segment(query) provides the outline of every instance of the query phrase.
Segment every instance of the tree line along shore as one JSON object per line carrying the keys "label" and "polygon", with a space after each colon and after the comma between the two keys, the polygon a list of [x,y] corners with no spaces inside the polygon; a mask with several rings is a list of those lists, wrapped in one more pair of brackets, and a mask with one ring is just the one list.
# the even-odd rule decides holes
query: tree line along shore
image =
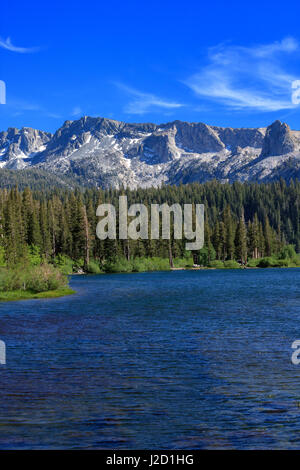
{"label": "tree line along shore", "polygon": [[[12,292],[11,297],[42,296],[50,292],[53,296],[72,292],[68,286],[67,274],[76,273],[94,273],[135,272],[181,268],[191,268],[195,265],[210,268],[269,267],[300,267],[300,206],[300,184],[298,180],[287,183],[283,180],[267,184],[243,183],[223,184],[214,180],[203,184],[196,183],[184,185],[132,190],[123,188],[118,189],[77,188],[73,190],[57,188],[48,191],[26,188],[21,191],[16,187],[0,190],[0,299],[6,300]],[[96,226],[99,220],[95,212],[99,204],[108,203],[118,207],[119,195],[127,195],[128,204],[143,203],[147,208],[152,204],[205,204],[204,247],[192,253],[185,250],[186,239],[174,239],[172,227],[170,240],[140,240],[99,240],[96,235]]]}

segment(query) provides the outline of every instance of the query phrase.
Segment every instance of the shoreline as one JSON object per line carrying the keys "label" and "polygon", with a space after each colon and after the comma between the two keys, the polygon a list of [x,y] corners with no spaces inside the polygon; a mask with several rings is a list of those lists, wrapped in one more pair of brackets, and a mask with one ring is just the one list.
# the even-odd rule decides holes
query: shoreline
{"label": "shoreline", "polygon": [[272,269],[291,269],[300,268],[300,266],[271,266],[265,267],[251,266],[248,266],[244,267],[194,267],[189,268],[191,267],[186,268],[182,267],[178,268],[170,268],[170,271],[185,270],[189,271],[192,270],[218,270],[216,269],[223,270],[250,270],[255,269],[259,270]]}
{"label": "shoreline", "polygon": [[256,266],[222,267],[218,267],[201,266],[197,267],[176,267],[170,268],[166,270],[160,269],[155,270],[135,271],[131,271],[105,272],[105,271],[98,273],[83,272],[77,273],[71,273],[67,276],[79,276],[84,275],[91,276],[100,275],[123,274],[136,274],[149,272],[178,271],[189,271],[196,270],[194,271],[207,270],[251,270],[256,269],[254,270],[277,269],[291,269],[300,268],[300,266],[272,266],[262,267]]}
{"label": "shoreline", "polygon": [[[69,287],[50,291],[40,292],[35,292],[19,290],[11,291],[0,291],[0,303],[2,302],[17,301],[22,300],[43,299],[47,299],[63,297],[75,294],[77,292]],[[296,266],[266,267],[265,268],[259,267],[250,267],[222,268],[202,266],[197,267],[195,266],[193,267],[174,267],[169,269],[170,272],[183,271],[219,270],[228,270],[235,269],[233,270],[271,269],[283,269],[300,268],[300,266]],[[102,272],[101,275],[110,274],[137,274],[141,272],[125,272],[108,273]],[[99,275],[91,273],[84,272],[76,273],[69,274],[69,276],[84,275]],[[157,272],[161,270],[148,271],[140,271],[144,273],[147,272]]]}
{"label": "shoreline", "polygon": [[4,291],[0,292],[0,302],[15,301],[22,300],[56,298],[72,295],[77,292],[72,289],[68,287],[67,288],[59,289],[50,291],[40,292],[39,293],[35,292],[18,290],[14,291]]}

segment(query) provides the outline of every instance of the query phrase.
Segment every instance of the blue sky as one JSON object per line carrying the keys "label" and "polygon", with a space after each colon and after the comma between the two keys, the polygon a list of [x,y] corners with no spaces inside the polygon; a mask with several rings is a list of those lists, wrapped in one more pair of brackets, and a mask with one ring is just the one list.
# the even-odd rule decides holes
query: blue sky
{"label": "blue sky", "polygon": [[299,2],[289,0],[280,5],[270,1],[222,1],[206,2],[190,0],[135,1],[62,1],[41,2],[29,1],[2,2],[0,16],[0,79],[6,82],[6,105],[0,104],[0,130],[26,126],[54,131],[68,119],[74,120],[84,115],[99,116],[131,122],[165,122],[177,119],[204,122],[215,125],[238,127],[254,127],[265,126],[277,119],[285,121],[294,129],[300,129],[300,104],[293,103],[291,99],[293,80],[300,80],[300,32],[299,25],[300,9]]}

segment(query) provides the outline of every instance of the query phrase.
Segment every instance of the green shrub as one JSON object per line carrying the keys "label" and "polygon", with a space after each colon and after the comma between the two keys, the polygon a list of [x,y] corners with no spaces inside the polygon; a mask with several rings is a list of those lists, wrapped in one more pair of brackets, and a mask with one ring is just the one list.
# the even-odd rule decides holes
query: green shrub
{"label": "green shrub", "polygon": [[24,291],[26,288],[26,273],[24,269],[18,268],[15,268],[11,269],[6,269],[2,274],[1,272],[0,283],[0,290],[3,291],[10,291],[23,289]]}
{"label": "green shrub", "polygon": [[54,259],[54,265],[58,268],[59,268],[62,273],[66,275],[71,274],[72,274],[73,270],[73,260],[67,256],[66,256],[59,254]]}
{"label": "green shrub", "polygon": [[81,258],[77,260],[73,260],[72,263],[73,261],[73,272],[78,272],[84,269],[84,260],[85,259]]}
{"label": "green shrub", "polygon": [[169,259],[165,258],[154,257],[152,258],[147,258],[150,260],[152,267],[151,271],[152,270],[154,271],[157,270],[162,271],[166,270],[170,270],[170,264]]}
{"label": "green shrub", "polygon": [[213,260],[215,261],[211,261],[209,266],[215,268],[224,268],[224,263],[220,260]]}
{"label": "green shrub", "polygon": [[56,290],[67,286],[67,278],[57,269],[51,265],[47,264],[45,264],[38,266],[34,267],[26,273],[25,281],[26,283],[26,290],[30,290],[34,292],[43,292],[51,290]]}
{"label": "green shrub", "polygon": [[300,256],[298,255],[294,256],[289,262],[289,266],[292,267],[300,267]]}
{"label": "green shrub", "polygon": [[216,253],[212,245],[209,247],[205,246],[201,249],[198,252],[198,261],[199,265],[204,266],[208,266],[209,262],[209,260],[212,261],[214,261],[216,256]]}
{"label": "green shrub", "polygon": [[43,265],[24,268],[23,266],[5,270],[4,276],[1,272],[0,281],[0,291],[11,291],[20,290],[36,292],[43,292],[51,290],[56,290],[60,288],[65,288],[67,285],[67,278],[56,268],[48,264],[43,264]]}
{"label": "green shrub", "polygon": [[281,259],[277,260],[277,266],[282,267],[288,267],[290,265],[290,261],[287,259]]}
{"label": "green shrub", "polygon": [[261,258],[258,263],[257,266],[263,268],[271,267],[275,267],[278,266],[278,260],[272,257],[263,257],[265,258]]}
{"label": "green shrub", "polygon": [[105,263],[104,268],[105,272],[112,273],[140,272],[162,270],[170,270],[169,260],[167,259],[157,257],[149,258],[143,257],[132,259],[129,262],[126,258],[122,257],[111,263]]}
{"label": "green shrub", "polygon": [[0,267],[4,267],[6,265],[5,256],[5,251],[3,246],[0,246]]}
{"label": "green shrub", "polygon": [[31,245],[28,249],[27,259],[28,259],[30,265],[33,266],[37,266],[41,264],[42,260],[41,254],[40,252],[40,248],[35,245]]}
{"label": "green shrub", "polygon": [[295,246],[293,245],[285,245],[280,252],[279,257],[280,260],[285,259],[294,259],[292,258],[296,257]]}
{"label": "green shrub", "polygon": [[193,259],[192,257],[186,258],[187,257],[183,258],[174,258],[173,261],[174,267],[177,268],[192,267],[193,265]]}
{"label": "green shrub", "polygon": [[153,266],[151,262],[146,258],[136,258],[131,261],[132,271],[135,272],[140,272],[151,271],[153,270]]}
{"label": "green shrub", "polygon": [[104,267],[105,271],[109,273],[121,273],[132,272],[132,266],[131,262],[127,260],[128,259],[122,257],[113,262],[106,263]]}
{"label": "green shrub", "polygon": [[99,263],[95,260],[91,259],[89,263],[87,268],[87,272],[91,274],[98,274],[102,273]]}
{"label": "green shrub", "polygon": [[224,268],[231,269],[241,268],[240,267],[240,266],[238,262],[234,260],[227,260],[225,261],[224,262]]}
{"label": "green shrub", "polygon": [[247,265],[249,267],[257,267],[259,263],[260,259],[250,258],[249,260],[248,258]]}

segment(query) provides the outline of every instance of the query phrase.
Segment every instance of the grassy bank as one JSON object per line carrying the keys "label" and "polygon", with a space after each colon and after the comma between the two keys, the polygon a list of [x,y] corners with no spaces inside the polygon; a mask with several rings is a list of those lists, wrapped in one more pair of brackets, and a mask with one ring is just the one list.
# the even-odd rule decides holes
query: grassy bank
{"label": "grassy bank", "polygon": [[55,298],[70,295],[75,293],[75,291],[69,288],[63,288],[55,290],[42,292],[36,293],[38,292],[20,290],[10,291],[5,291],[7,292],[0,291],[0,301],[13,301],[31,299],[36,299]]}

